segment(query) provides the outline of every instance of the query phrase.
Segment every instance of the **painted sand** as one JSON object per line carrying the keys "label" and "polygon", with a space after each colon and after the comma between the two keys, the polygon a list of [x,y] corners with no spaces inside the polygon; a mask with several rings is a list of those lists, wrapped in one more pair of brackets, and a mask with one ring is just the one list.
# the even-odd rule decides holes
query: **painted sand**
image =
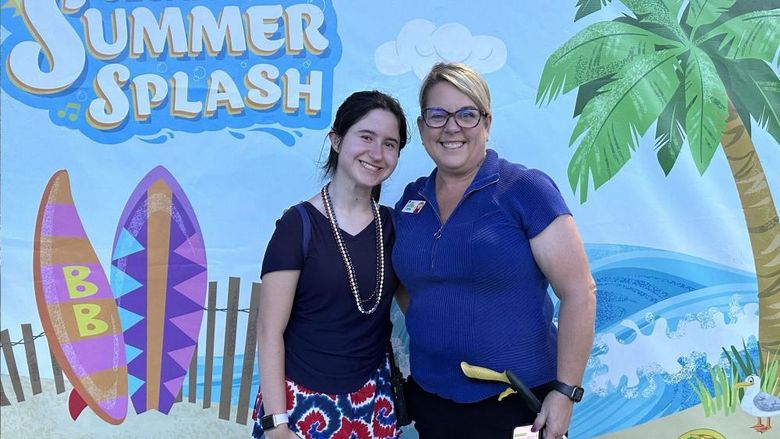
{"label": "painted sand", "polygon": [[666,417],[654,420],[638,426],[615,433],[600,436],[599,439],[625,439],[648,438],[661,438],[676,439],[688,431],[706,428],[718,431],[725,439],[759,439],[780,438],[780,418],[774,420],[773,425],[778,425],[763,435],[749,428],[756,423],[756,418],[745,413],[738,406],[735,413],[728,416],[718,413],[706,418],[701,405],[697,405]]}
{"label": "painted sand", "polygon": [[137,416],[131,406],[124,422],[117,426],[106,423],[99,418],[87,407],[75,422],[68,416],[67,399],[71,386],[66,380],[66,392],[57,395],[53,379],[42,379],[43,393],[33,396],[28,377],[22,377],[25,402],[17,402],[8,375],[1,375],[3,388],[12,405],[0,408],[0,436],[4,439],[51,438],[87,439],[132,438],[144,439],[157,437],[168,438],[251,438],[252,422],[247,425],[240,425],[235,422],[236,406],[231,407],[230,422],[218,418],[218,405],[214,404],[208,409],[202,409],[202,401],[192,404],[186,401],[174,404],[168,416],[156,411],[149,411]]}

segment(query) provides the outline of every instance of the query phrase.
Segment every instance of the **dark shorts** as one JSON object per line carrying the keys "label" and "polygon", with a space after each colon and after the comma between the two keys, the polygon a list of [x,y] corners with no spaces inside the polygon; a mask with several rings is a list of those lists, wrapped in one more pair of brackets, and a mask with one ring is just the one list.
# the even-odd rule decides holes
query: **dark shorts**
{"label": "dark shorts", "polygon": [[[531,411],[517,394],[513,394],[498,402],[498,395],[475,403],[458,403],[428,392],[421,388],[410,376],[405,389],[409,412],[421,439],[455,438],[464,439],[504,438],[512,439],[514,427],[532,424],[537,414]],[[553,388],[551,382],[531,389],[541,402]]]}

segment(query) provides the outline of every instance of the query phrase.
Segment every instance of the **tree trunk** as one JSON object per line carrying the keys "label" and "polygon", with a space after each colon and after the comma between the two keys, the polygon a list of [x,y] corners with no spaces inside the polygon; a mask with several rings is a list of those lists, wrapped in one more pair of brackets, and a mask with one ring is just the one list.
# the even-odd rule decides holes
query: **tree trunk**
{"label": "tree trunk", "polygon": [[733,105],[729,100],[729,116],[721,142],[736,184],[748,230],[757,277],[759,309],[759,324],[758,333],[765,361],[768,353],[777,354],[780,349],[780,222],[768,183],[751,138]]}

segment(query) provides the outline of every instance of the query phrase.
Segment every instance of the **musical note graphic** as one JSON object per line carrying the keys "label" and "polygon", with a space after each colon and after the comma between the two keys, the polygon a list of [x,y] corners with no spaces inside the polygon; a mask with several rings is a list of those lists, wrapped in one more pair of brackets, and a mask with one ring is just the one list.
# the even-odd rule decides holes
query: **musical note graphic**
{"label": "musical note graphic", "polygon": [[64,118],[67,117],[72,123],[78,119],[78,114],[82,105],[75,103],[71,102],[66,104],[66,106],[62,109],[58,110],[57,114],[59,118]]}

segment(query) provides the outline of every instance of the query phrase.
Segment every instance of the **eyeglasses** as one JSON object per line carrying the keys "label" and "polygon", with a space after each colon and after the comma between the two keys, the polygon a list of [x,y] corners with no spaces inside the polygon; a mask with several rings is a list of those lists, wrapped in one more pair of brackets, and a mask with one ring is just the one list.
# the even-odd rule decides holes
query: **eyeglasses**
{"label": "eyeglasses", "polygon": [[427,108],[422,110],[422,117],[426,125],[431,128],[440,128],[445,126],[450,118],[454,116],[455,123],[462,128],[472,128],[478,125],[482,117],[487,116],[488,113],[472,107],[465,107],[458,110],[453,113],[440,108],[432,107],[434,108]]}

